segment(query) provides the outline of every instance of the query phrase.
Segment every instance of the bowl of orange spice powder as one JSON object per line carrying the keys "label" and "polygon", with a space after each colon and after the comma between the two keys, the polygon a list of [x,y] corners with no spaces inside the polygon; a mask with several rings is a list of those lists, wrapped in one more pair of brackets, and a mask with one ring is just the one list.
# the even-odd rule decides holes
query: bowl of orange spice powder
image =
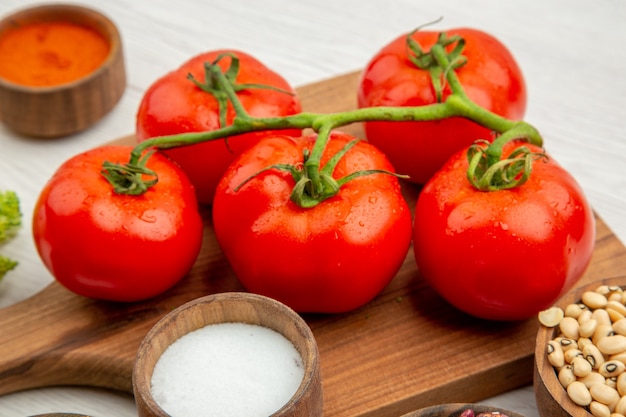
{"label": "bowl of orange spice powder", "polygon": [[27,8],[0,19],[0,108],[0,122],[10,129],[22,135],[45,138],[67,136],[85,129],[97,122],[118,103],[126,87],[126,76],[120,34],[113,22],[99,11],[76,5],[50,4]]}

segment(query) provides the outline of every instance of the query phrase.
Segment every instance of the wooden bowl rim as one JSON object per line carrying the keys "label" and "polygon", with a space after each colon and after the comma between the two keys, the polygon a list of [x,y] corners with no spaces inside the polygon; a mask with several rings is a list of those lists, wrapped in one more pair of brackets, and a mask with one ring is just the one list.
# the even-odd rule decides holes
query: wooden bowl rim
{"label": "wooden bowl rim", "polygon": [[[303,378],[298,388],[289,401],[273,414],[273,416],[280,416],[291,412],[307,394],[313,388],[312,384],[320,383],[320,363],[318,347],[312,331],[302,317],[288,306],[274,299],[254,293],[244,292],[225,292],[212,294],[194,299],[178,307],[167,314],[156,323],[145,336],[138,349],[132,376],[136,400],[140,399],[156,415],[168,417],[155,400],[150,389],[150,381],[144,380],[146,364],[146,352],[152,348],[152,340],[167,329],[167,327],[173,325],[177,318],[203,306],[211,304],[224,304],[232,301],[236,303],[249,302],[259,305],[264,304],[284,315],[285,319],[293,324],[305,343],[303,352],[292,339],[286,338],[296,346],[302,358],[304,365],[304,373]],[[237,320],[226,320],[219,323],[227,323],[242,322]],[[209,322],[196,328],[201,328]],[[278,329],[274,329],[280,333]]]}
{"label": "wooden bowl rim", "polygon": [[[558,380],[557,375],[552,365],[548,362],[545,351],[547,342],[553,339],[557,328],[548,328],[541,325],[537,333],[534,356],[535,368],[535,393],[538,410],[542,416],[543,399],[540,395],[540,391],[537,384],[542,384],[542,388],[548,393],[552,401],[570,416],[583,417],[594,417],[585,408],[578,405],[571,400]],[[579,302],[584,291],[593,290],[602,285],[626,287],[626,276],[616,276],[595,281],[576,288],[569,292],[554,305],[563,308],[570,304]]]}
{"label": "wooden bowl rim", "polygon": [[518,413],[495,406],[478,403],[450,403],[446,404],[439,404],[416,410],[403,415],[400,417],[458,417],[464,410],[471,409],[477,413],[484,412],[498,412],[505,414],[509,417],[524,417],[523,415]]}
{"label": "wooden bowl rim", "polygon": [[[53,3],[26,7],[15,11],[5,16],[0,19],[0,37],[2,33],[2,27],[16,20],[21,20],[25,23],[30,23],[46,21],[46,17],[51,14],[70,13],[76,16],[80,15],[88,17],[100,23],[105,30],[101,30],[100,26],[89,25],[91,28],[97,30],[101,35],[105,36],[110,45],[109,53],[99,67],[84,76],[66,83],[48,86],[32,86],[16,83],[5,79],[0,76],[0,88],[9,89],[23,93],[38,94],[69,90],[79,87],[100,76],[119,59],[123,59],[121,35],[115,23],[106,15],[102,12],[93,8],[77,4]],[[61,20],[56,18],[49,21],[56,21]]]}
{"label": "wooden bowl rim", "polygon": [[51,413],[32,415],[28,417],[91,417],[91,416],[84,414],[71,413],[55,412],[56,413]]}

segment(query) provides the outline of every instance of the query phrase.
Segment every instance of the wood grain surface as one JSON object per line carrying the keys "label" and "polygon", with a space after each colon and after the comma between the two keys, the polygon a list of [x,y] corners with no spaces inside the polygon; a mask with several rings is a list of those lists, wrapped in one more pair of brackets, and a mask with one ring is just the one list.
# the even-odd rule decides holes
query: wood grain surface
{"label": "wood grain surface", "polygon": [[[445,402],[473,402],[532,383],[534,345],[539,323],[534,319],[512,323],[489,322],[473,318],[459,312],[442,300],[419,276],[411,251],[397,276],[377,298],[362,308],[347,314],[329,315],[304,315],[316,338],[320,353],[326,416],[397,416],[418,408]],[[163,315],[185,302],[210,293],[243,290],[222,254],[213,235],[209,209],[204,209],[205,231],[202,252],[189,275],[166,294],[149,301],[130,304],[119,304],[97,301],[77,296],[54,283],[27,300],[0,310],[0,395],[37,386],[68,385],[97,386],[132,392],[131,374],[137,348],[147,332]],[[299,88],[305,111],[334,112],[355,108],[354,92],[359,73],[352,73]],[[598,217],[596,249],[590,266],[580,285],[621,274],[626,264],[626,249]],[[405,189],[408,200],[413,204],[419,190],[409,184]],[[354,125],[345,130],[359,135],[361,127]]]}

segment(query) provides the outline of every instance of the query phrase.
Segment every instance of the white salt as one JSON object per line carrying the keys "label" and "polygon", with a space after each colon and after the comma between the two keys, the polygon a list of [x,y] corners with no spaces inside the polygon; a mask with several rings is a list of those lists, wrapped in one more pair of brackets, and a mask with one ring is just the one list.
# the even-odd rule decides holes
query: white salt
{"label": "white salt", "polygon": [[163,410],[173,417],[229,417],[233,416],[266,417],[274,413],[290,400],[303,379],[304,369],[301,356],[291,342],[278,332],[265,327],[241,323],[224,323],[203,327],[180,338],[167,348],[155,365],[151,382],[153,397]]}

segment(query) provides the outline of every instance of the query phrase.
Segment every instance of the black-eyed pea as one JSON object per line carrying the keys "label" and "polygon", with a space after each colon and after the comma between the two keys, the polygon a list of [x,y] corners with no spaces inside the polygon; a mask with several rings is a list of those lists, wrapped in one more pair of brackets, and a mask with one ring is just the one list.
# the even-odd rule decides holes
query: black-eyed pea
{"label": "black-eyed pea", "polygon": [[581,323],[579,323],[579,337],[585,338],[589,338],[593,336],[597,328],[598,324],[597,320],[590,318],[590,319],[585,321]]}
{"label": "black-eyed pea", "polygon": [[558,339],[559,345],[560,343],[561,348],[564,352],[571,349],[577,349],[578,347],[577,341],[574,339],[562,337]]}
{"label": "black-eyed pea", "polygon": [[593,369],[598,369],[602,366],[605,361],[604,355],[600,351],[596,345],[592,344],[588,344],[583,347],[582,351],[584,356],[587,360],[591,364]]}
{"label": "black-eyed pea", "polygon": [[625,316],[619,312],[611,308],[607,308],[606,310],[612,322],[614,322],[625,318]]}
{"label": "black-eyed pea", "polygon": [[626,336],[626,319],[619,319],[613,323],[613,327],[614,331],[616,334],[620,334]]}
{"label": "black-eyed pea", "polygon": [[605,355],[612,355],[620,353],[626,351],[626,336],[620,335],[612,335],[600,338],[596,344],[601,353]]}
{"label": "black-eyed pea", "polygon": [[579,382],[581,382],[588,388],[595,384],[603,384],[606,382],[606,378],[597,372],[591,372],[590,374],[584,377],[578,379]]}
{"label": "black-eyed pea", "polygon": [[594,291],[585,291],[581,297],[581,301],[592,310],[601,309],[605,307],[608,301],[605,295]]}
{"label": "black-eyed pea", "polygon": [[593,384],[589,389],[591,395],[594,400],[601,403],[606,405],[609,409],[611,411],[615,410],[615,408],[621,397],[617,390],[605,384]]}
{"label": "black-eyed pea", "polygon": [[624,415],[619,413],[614,412],[610,414],[610,417],[625,417]]}
{"label": "black-eyed pea", "polygon": [[625,305],[619,301],[611,300],[610,299],[607,303],[606,309],[612,309],[616,311],[622,315],[622,316],[626,316],[626,305]]}
{"label": "black-eyed pea", "polygon": [[622,303],[623,296],[623,292],[613,292],[608,295],[607,296],[607,300],[610,301],[616,301]]}
{"label": "black-eyed pea", "polygon": [[613,336],[615,334],[612,325],[598,322],[598,326],[597,326],[596,330],[591,338],[593,343],[597,346],[601,339],[609,336]]}
{"label": "black-eyed pea", "polygon": [[616,285],[610,285],[612,286],[608,286],[609,293],[608,295],[618,294],[619,295],[623,294],[624,290],[620,286]]}
{"label": "black-eyed pea", "polygon": [[598,321],[599,324],[604,324],[611,325],[612,323],[610,316],[607,310],[603,308],[600,308],[592,311],[592,318]]}
{"label": "black-eyed pea", "polygon": [[557,368],[561,368],[565,363],[563,350],[561,344],[554,340],[548,342],[546,349],[548,360],[553,367]]}
{"label": "black-eyed pea", "polygon": [[612,355],[608,355],[608,360],[614,360],[619,361],[625,364],[626,366],[626,352],[622,352],[617,354]]}
{"label": "black-eyed pea", "polygon": [[611,296],[622,295],[624,291],[620,286],[614,286],[602,285],[598,287],[597,287],[595,291],[596,292],[605,296],[608,300]]}
{"label": "black-eyed pea", "polygon": [[589,405],[589,410],[591,414],[595,417],[610,417],[611,412],[610,408],[606,405],[600,402],[596,401],[592,401]]}
{"label": "black-eyed pea", "polygon": [[[626,373],[623,373],[617,377],[616,388],[622,397],[626,397]],[[623,411],[626,411],[626,404],[625,402],[624,407],[625,407]]]}
{"label": "black-eyed pea", "polygon": [[559,324],[559,328],[563,336],[569,339],[577,340],[579,337],[579,329],[580,325],[576,319],[572,317],[563,317]]}
{"label": "black-eyed pea", "polygon": [[581,381],[575,381],[568,385],[566,390],[570,399],[575,403],[581,406],[587,406],[591,404],[592,398],[589,389]]}
{"label": "black-eyed pea", "polygon": [[583,353],[580,349],[570,349],[565,352],[564,353],[564,359],[566,363],[571,364],[574,359],[579,356],[584,358],[585,357]]}
{"label": "black-eyed pea", "polygon": [[589,310],[586,305],[582,304],[583,303],[580,303],[576,304],[568,304],[563,311],[564,312],[564,316],[571,317],[578,319],[583,312],[585,311],[589,311]]}
{"label": "black-eyed pea", "polygon": [[[624,305],[620,303],[617,303],[614,301],[609,301],[605,309],[606,311],[609,315],[609,317],[613,323],[621,319],[623,319],[626,315],[624,311]],[[611,303],[616,303],[613,305],[611,305]]]}
{"label": "black-eyed pea", "polygon": [[588,375],[593,371],[592,366],[589,361],[588,361],[583,357],[578,356],[571,363],[573,374],[580,378],[584,377]]}
{"label": "black-eyed pea", "polygon": [[582,311],[580,315],[579,315],[577,319],[581,324],[586,321],[591,319],[592,317],[592,311],[587,308],[587,309]]}
{"label": "black-eyed pea", "polygon": [[588,345],[589,344],[593,344],[592,340],[588,337],[580,337],[577,341],[578,349],[583,350],[584,346]]}
{"label": "black-eyed pea", "polygon": [[625,291],[619,286],[612,285],[608,286],[601,286],[604,287],[600,292],[601,294],[608,298],[615,295],[620,295]]}
{"label": "black-eyed pea", "polygon": [[616,405],[615,410],[616,413],[625,414],[626,414],[626,396],[622,396]]}
{"label": "black-eyed pea", "polygon": [[615,389],[617,388],[617,377],[608,377],[607,379],[606,377],[605,384],[608,386]]}
{"label": "black-eyed pea", "polygon": [[564,365],[558,372],[558,379],[562,386],[565,388],[571,383],[576,381],[577,379],[573,372],[571,365]]}
{"label": "black-eyed pea", "polygon": [[554,306],[542,311],[538,313],[538,317],[539,321],[543,326],[551,328],[559,325],[561,321],[564,317],[564,312],[561,308]]}
{"label": "black-eyed pea", "polygon": [[588,310],[585,310],[579,315],[577,319],[580,324],[581,324],[593,318],[593,314],[591,310],[587,309]]}
{"label": "black-eyed pea", "polygon": [[625,372],[626,370],[626,365],[620,361],[614,360],[609,360],[611,361],[606,361],[600,366],[598,370],[600,374],[601,374],[607,378],[616,377]]}

